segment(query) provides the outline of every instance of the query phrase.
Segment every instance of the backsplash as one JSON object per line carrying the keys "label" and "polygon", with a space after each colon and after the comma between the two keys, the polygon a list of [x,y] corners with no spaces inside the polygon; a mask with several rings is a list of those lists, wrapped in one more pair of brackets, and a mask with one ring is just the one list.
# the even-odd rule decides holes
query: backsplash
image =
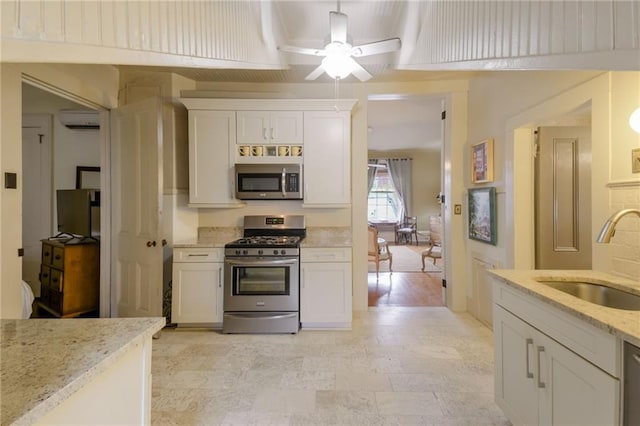
{"label": "backsplash", "polygon": [[[633,215],[627,215],[620,220],[616,228],[615,235],[611,240],[612,259],[611,264],[611,273],[635,280],[640,281],[640,217]],[[640,209],[640,184],[630,186],[611,187],[610,197],[611,201],[610,212],[611,214],[622,209],[633,208]]]}

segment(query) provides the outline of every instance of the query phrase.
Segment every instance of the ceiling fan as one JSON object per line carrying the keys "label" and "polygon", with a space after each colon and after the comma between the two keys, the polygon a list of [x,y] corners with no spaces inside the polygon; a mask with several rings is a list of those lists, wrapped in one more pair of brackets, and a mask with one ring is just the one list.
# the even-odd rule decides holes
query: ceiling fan
{"label": "ceiling fan", "polygon": [[356,46],[352,46],[347,40],[347,15],[338,11],[330,11],[330,42],[322,49],[315,49],[284,45],[279,46],[279,50],[293,53],[318,56],[323,56],[324,58],[318,67],[305,77],[306,80],[315,80],[324,72],[334,79],[342,79],[352,74],[360,80],[365,82],[373,76],[361,66],[354,58],[385,53],[399,50],[401,46],[401,39],[393,38]]}

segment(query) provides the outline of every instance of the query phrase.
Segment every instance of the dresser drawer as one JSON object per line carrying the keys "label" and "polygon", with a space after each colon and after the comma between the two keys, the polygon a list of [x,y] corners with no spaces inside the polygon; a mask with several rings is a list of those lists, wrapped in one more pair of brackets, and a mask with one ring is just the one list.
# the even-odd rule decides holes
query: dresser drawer
{"label": "dresser drawer", "polygon": [[41,260],[43,265],[52,265],[53,260],[53,248],[51,245],[47,244],[43,244],[42,249],[42,260]]}
{"label": "dresser drawer", "polygon": [[53,247],[53,257],[52,264],[54,267],[63,269],[64,267],[64,247]]}
{"label": "dresser drawer", "polygon": [[63,278],[64,274],[62,271],[55,269],[51,269],[51,277],[49,287],[53,290],[62,291],[63,287]]}
{"label": "dresser drawer", "polygon": [[43,288],[49,288],[50,284],[51,276],[51,271],[50,267],[43,265],[41,265],[40,280],[42,289]]}
{"label": "dresser drawer", "polygon": [[173,252],[174,255],[173,262],[186,262],[191,263],[214,262],[222,262],[224,259],[224,248],[213,248],[209,247],[205,248],[198,248],[190,247],[188,248],[175,248]]}

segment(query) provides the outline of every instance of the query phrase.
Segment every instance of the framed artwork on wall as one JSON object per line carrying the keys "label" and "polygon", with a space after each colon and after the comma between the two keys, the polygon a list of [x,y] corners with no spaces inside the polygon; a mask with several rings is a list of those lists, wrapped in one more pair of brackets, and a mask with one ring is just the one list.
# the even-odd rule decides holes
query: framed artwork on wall
{"label": "framed artwork on wall", "polygon": [[495,187],[487,187],[485,188],[470,188],[468,191],[468,220],[469,238],[491,244],[496,245],[497,239],[496,202],[496,191]]}
{"label": "framed artwork on wall", "polygon": [[100,167],[90,166],[76,166],[76,189],[100,189]]}
{"label": "framed artwork on wall", "polygon": [[484,183],[493,181],[493,139],[487,139],[483,141],[472,145],[471,148],[471,169],[472,177],[471,179],[472,183]]}

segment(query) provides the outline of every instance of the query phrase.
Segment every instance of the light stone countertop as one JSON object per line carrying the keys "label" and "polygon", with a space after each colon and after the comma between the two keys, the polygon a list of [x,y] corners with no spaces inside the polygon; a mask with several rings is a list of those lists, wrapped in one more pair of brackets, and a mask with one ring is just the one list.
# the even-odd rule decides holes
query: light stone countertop
{"label": "light stone countertop", "polygon": [[609,308],[585,301],[539,282],[537,280],[586,281],[604,285],[640,295],[640,282],[597,271],[587,270],[488,270],[488,272],[510,286],[531,295],[536,298],[556,307],[609,333],[621,338],[635,345],[640,345],[640,311],[633,311]]}
{"label": "light stone countertop", "polygon": [[306,238],[302,241],[301,246],[302,248],[307,247],[352,247],[351,231],[351,227],[308,227]]}
{"label": "light stone countertop", "polygon": [[[308,227],[306,238],[301,242],[301,247],[352,247],[351,232],[351,227]],[[227,243],[242,237],[242,228],[236,227],[202,227],[198,229],[198,240],[190,243],[186,242],[174,244],[174,248],[188,248],[209,247],[216,248],[223,247]]]}
{"label": "light stone countertop", "polygon": [[155,318],[37,319],[1,320],[0,361],[0,379],[2,384],[0,396],[0,424],[32,424],[86,385],[95,377],[104,371],[126,354],[129,349],[149,338],[164,327],[166,318]]}

